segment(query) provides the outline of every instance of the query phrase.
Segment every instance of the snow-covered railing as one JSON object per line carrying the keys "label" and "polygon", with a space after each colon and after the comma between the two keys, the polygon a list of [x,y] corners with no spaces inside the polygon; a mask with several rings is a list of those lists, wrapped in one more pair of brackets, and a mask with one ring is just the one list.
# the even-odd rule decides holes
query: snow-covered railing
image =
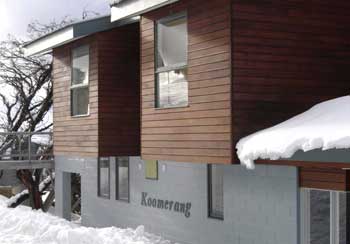
{"label": "snow-covered railing", "polygon": [[30,163],[36,161],[53,161],[52,144],[52,132],[0,132],[0,162],[10,162],[19,161],[26,162]]}

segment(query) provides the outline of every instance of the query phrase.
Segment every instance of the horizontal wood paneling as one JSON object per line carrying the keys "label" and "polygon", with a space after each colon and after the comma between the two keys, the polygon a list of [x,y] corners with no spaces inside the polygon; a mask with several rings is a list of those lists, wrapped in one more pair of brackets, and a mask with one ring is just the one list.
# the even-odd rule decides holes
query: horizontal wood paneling
{"label": "horizontal wood paneling", "polygon": [[313,0],[309,1],[286,1],[272,0],[268,1],[252,0],[232,0],[232,38],[233,120],[234,144],[241,138],[259,130],[272,126],[306,110],[313,105],[325,100],[349,94],[350,86],[350,76],[349,72],[350,62],[349,56],[350,52],[350,18],[350,3],[344,0],[332,1]]}
{"label": "horizontal wood paneling", "polygon": [[[54,94],[54,150],[56,155],[93,156],[129,156],[140,155],[140,115],[139,60],[139,24],[133,24],[96,34],[70,44],[54,49],[54,68],[53,72]],[[73,119],[70,114],[71,53],[72,49],[84,44],[90,44],[89,98],[90,102],[90,116]]]}
{"label": "horizontal wood paneling", "polygon": [[310,168],[301,167],[299,170],[299,183],[300,187],[311,188],[330,190],[347,191],[348,188],[347,185],[348,178],[346,170],[338,169],[330,169],[314,168]]}
{"label": "horizontal wood paneling", "polygon": [[[54,102],[53,109],[54,131],[54,151],[55,155],[60,155],[89,156],[96,157],[98,153],[98,96],[97,92],[98,80],[97,71],[98,73],[98,46],[95,36],[91,36],[67,45],[54,49],[53,54],[54,59],[53,64],[53,85],[54,93],[53,98]],[[71,73],[71,52],[73,48],[78,47],[87,43],[90,47],[89,95],[90,97],[90,116],[77,118],[71,118],[70,97]]]}
{"label": "horizontal wood paneling", "polygon": [[[230,0],[224,0],[212,1],[184,0],[145,14],[141,17],[141,80],[142,106],[141,141],[142,158],[147,159],[160,159],[187,162],[214,163],[231,163],[232,154],[231,131],[231,95],[230,24]],[[154,21],[180,11],[187,11],[188,19],[188,71],[189,93],[189,106],[182,108],[154,109],[155,100],[154,51]]]}

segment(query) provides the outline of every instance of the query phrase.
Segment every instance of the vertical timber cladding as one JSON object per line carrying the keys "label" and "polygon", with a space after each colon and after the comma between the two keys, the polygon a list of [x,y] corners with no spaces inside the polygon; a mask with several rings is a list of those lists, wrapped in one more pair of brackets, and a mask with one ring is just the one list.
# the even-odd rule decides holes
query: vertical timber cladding
{"label": "vertical timber cladding", "polygon": [[106,156],[117,155],[140,156],[140,74],[140,52],[139,44],[140,40],[139,23],[136,23],[116,28],[110,31],[104,32],[98,34],[99,55],[99,82],[98,86],[99,94],[99,102],[98,106],[99,114],[99,156]]}
{"label": "vertical timber cladding", "polygon": [[[98,153],[98,91],[97,87],[98,81],[98,67],[97,42],[94,36],[92,36],[70,44],[60,47],[54,49],[53,54],[53,108],[54,134],[54,155],[87,156],[95,157]],[[86,117],[74,118],[71,117],[70,98],[71,74],[71,49],[87,44],[90,46],[89,85],[90,115]]]}
{"label": "vertical timber cladding", "polygon": [[254,0],[232,0],[232,15],[233,105],[233,118],[234,144],[242,137],[261,129],[274,125],[304,111],[314,104],[329,99],[349,94],[350,84],[349,79],[350,55],[350,2],[346,0],[330,1],[315,0],[311,1],[288,1],[272,0],[268,1]]}
{"label": "vertical timber cladding", "polygon": [[[231,64],[230,33],[231,29],[230,0],[203,1],[199,0],[184,0],[143,15],[141,19],[141,68],[142,90],[141,154],[143,159],[160,159],[187,162],[218,163],[228,164],[232,162],[231,115]],[[154,73],[155,67],[154,61],[155,53],[155,38],[154,33],[156,21],[162,18],[183,11],[187,11],[188,23],[188,72],[189,94],[189,106],[183,108],[155,109],[155,77]]]}

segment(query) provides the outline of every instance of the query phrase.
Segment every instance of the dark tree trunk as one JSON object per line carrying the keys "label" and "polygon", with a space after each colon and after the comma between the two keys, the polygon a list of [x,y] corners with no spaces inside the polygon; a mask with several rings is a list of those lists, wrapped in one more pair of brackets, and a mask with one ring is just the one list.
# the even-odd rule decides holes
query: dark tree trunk
{"label": "dark tree trunk", "polygon": [[17,176],[26,187],[28,190],[29,194],[29,198],[32,204],[31,205],[33,209],[41,209],[42,205],[41,194],[39,190],[40,178],[40,174],[41,174],[40,170],[35,170],[37,171],[33,174],[35,175],[35,179],[33,179],[32,174],[30,170],[18,170],[17,172]]}
{"label": "dark tree trunk", "polygon": [[[13,202],[7,207],[13,208],[17,207],[25,201],[29,199],[30,199],[32,205],[30,206],[34,206],[33,194],[29,193],[29,190],[28,191],[28,193],[23,193],[25,192],[19,193],[21,195],[16,199],[17,200]],[[46,203],[42,203],[42,209],[45,213],[47,211],[52,204],[54,200],[54,190],[51,190],[49,195],[45,202]],[[41,184],[39,184],[39,188],[38,188],[40,192],[39,191],[40,196],[42,195],[44,191],[45,191],[52,185],[53,181],[53,177],[50,176],[50,180],[44,180]],[[26,186],[27,190],[29,188]],[[43,186],[40,187],[40,185],[41,185]]]}

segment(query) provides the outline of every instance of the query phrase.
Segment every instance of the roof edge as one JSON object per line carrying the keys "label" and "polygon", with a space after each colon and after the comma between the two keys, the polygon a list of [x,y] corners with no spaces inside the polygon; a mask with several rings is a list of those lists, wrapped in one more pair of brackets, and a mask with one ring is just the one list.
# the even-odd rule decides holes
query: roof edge
{"label": "roof edge", "polygon": [[123,0],[116,2],[113,4],[111,4],[111,20],[112,22],[121,20],[123,19],[141,15],[142,14],[159,8],[179,1],[179,0],[127,0]]}
{"label": "roof edge", "polygon": [[111,29],[136,22],[140,19],[138,18],[129,18],[125,19],[115,22],[110,22],[110,15],[101,17],[77,22],[70,24],[66,26],[41,37],[24,45],[25,56],[30,56],[42,53],[51,52],[53,48],[61,46],[76,40],[93,34]]}

